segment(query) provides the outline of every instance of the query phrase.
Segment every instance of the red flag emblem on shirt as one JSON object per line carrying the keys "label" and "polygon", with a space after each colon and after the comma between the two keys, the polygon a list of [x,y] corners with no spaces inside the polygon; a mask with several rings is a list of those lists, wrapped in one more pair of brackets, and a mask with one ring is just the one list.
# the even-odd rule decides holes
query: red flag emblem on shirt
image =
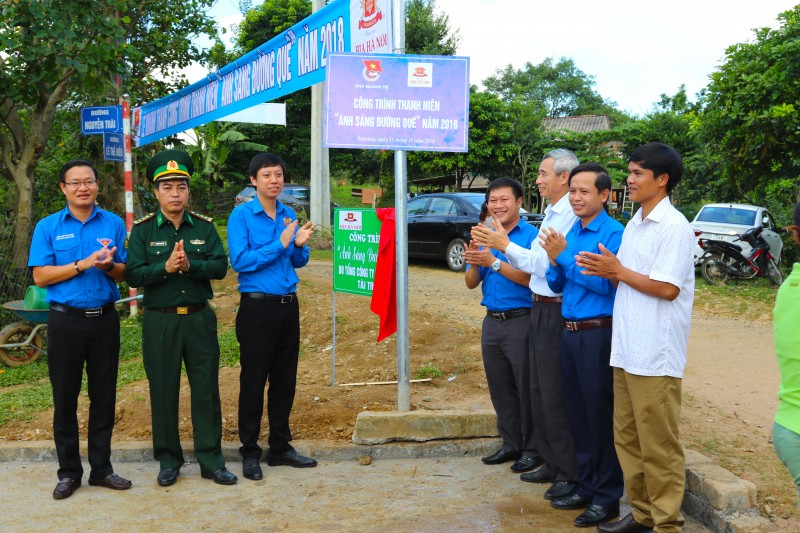
{"label": "red flag emblem on shirt", "polygon": [[100,244],[104,246],[108,246],[112,241],[112,239],[106,238],[97,238],[97,240]]}

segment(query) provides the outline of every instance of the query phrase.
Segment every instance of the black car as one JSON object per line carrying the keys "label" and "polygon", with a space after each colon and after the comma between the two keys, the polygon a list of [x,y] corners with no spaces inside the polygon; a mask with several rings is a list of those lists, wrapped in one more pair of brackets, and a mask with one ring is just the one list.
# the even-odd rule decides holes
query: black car
{"label": "black car", "polygon": [[[408,257],[427,258],[444,258],[449,268],[454,271],[464,271],[466,267],[463,255],[469,241],[471,228],[478,224],[481,207],[485,198],[484,193],[431,193],[417,196],[408,201],[407,207],[408,221]],[[529,223],[537,226],[541,221],[541,215],[521,211],[521,216]]]}

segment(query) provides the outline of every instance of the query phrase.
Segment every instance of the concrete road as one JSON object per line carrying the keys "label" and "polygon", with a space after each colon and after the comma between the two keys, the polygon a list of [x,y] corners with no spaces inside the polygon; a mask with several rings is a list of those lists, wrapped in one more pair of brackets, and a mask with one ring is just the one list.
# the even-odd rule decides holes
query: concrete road
{"label": "concrete road", "polygon": [[[2,531],[157,531],[346,531],[437,532],[540,531],[545,532],[578,531],[571,522],[581,511],[555,511],[542,496],[547,486],[524,483],[504,465],[486,466],[475,456],[405,459],[380,459],[363,466],[356,460],[322,460],[317,468],[263,467],[265,478],[257,483],[243,478],[239,462],[229,462],[230,470],[241,478],[236,486],[220,486],[201,478],[197,464],[185,465],[177,483],[171,487],[159,488],[154,480],[159,468],[153,461],[115,462],[117,473],[133,481],[131,490],[118,492],[84,483],[70,499],[57,501],[51,497],[56,481],[56,464],[50,460],[0,462],[0,489],[6,495],[0,522]],[[683,531],[690,533],[710,531],[692,520]]]}

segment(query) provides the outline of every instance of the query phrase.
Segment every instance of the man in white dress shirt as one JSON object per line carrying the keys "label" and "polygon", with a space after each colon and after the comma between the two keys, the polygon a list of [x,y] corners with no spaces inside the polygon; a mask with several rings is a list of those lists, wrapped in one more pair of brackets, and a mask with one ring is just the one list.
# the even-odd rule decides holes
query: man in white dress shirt
{"label": "man in white dress shirt", "polygon": [[683,518],[680,512],[685,486],[685,462],[678,429],[682,385],[694,292],[693,251],[696,239],[687,219],[671,205],[669,194],[682,177],[684,169],[680,155],[671,147],[658,143],[649,143],[634,151],[629,160],[628,184],[630,199],[641,206],[625,228],[617,257],[601,247],[602,254],[581,252],[576,264],[586,269],[584,273],[608,278],[618,287],[613,312],[611,364],[614,368],[614,439],[632,512],[621,520],[600,525],[598,529],[605,533],[635,533],[654,530],[660,533],[682,531]]}
{"label": "man in white dress shirt", "polygon": [[[528,249],[511,243],[502,227],[493,232],[481,224],[472,229],[473,242],[503,252],[513,267],[531,274],[530,288],[533,293],[529,344],[530,386],[534,441],[537,450],[544,462],[542,468],[521,475],[521,480],[536,483],[553,483],[543,496],[550,500],[572,495],[578,488],[573,478],[577,464],[562,393],[559,344],[561,333],[565,326],[561,308],[562,296],[550,290],[545,276],[550,263],[546,251],[537,241]],[[549,202],[541,227],[567,234],[577,220],[568,199],[570,171],[580,163],[574,153],[565,149],[557,149],[549,152],[542,158],[536,183],[541,196]]]}

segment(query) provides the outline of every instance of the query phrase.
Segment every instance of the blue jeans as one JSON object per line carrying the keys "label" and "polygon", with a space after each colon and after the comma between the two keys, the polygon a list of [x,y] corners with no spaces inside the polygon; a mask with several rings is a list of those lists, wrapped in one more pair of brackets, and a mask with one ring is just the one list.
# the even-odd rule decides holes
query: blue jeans
{"label": "blue jeans", "polygon": [[[798,496],[800,499],[800,435],[784,427],[776,422],[773,428],[773,440],[775,449],[778,455],[789,471],[798,489]],[[798,501],[798,507],[800,507],[800,501]]]}

